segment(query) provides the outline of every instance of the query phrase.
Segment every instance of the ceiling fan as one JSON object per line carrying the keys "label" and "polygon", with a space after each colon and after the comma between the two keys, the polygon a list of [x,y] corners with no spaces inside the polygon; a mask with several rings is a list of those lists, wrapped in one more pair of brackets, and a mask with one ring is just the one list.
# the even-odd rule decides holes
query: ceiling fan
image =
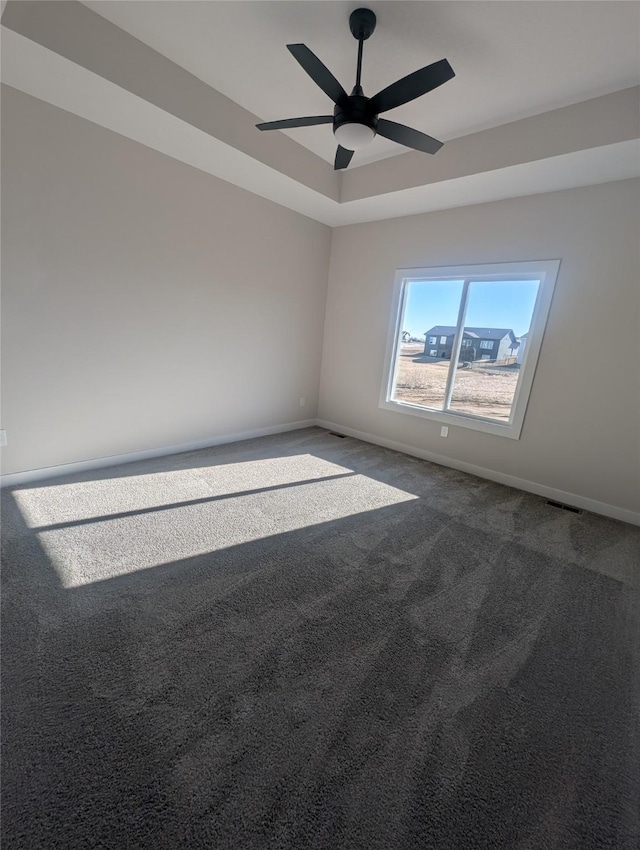
{"label": "ceiling fan", "polygon": [[377,134],[416,150],[434,154],[442,147],[443,143],[415,129],[379,117],[380,113],[396,108],[429,92],[455,76],[453,69],[445,58],[408,75],[369,98],[364,95],[361,83],[363,44],[374,32],[376,25],[376,16],[370,9],[360,8],[350,14],[349,24],[352,35],[358,40],[358,52],[356,82],[350,95],[312,51],[303,44],[291,44],[286,47],[302,67],[335,104],[333,115],[312,116],[260,123],[255,126],[262,131],[303,127],[331,123],[338,146],[334,164],[334,170],[346,169],[356,151],[368,145]]}

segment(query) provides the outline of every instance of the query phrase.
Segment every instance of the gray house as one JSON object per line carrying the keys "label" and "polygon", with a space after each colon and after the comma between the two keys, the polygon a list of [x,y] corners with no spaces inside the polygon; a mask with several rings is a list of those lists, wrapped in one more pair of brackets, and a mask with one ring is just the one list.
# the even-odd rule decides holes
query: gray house
{"label": "gray house", "polygon": [[[460,359],[471,361],[484,359],[496,361],[515,356],[519,347],[519,343],[512,330],[503,328],[492,328],[464,327]],[[425,342],[424,355],[440,359],[451,357],[456,328],[452,326],[434,326],[425,333]]]}

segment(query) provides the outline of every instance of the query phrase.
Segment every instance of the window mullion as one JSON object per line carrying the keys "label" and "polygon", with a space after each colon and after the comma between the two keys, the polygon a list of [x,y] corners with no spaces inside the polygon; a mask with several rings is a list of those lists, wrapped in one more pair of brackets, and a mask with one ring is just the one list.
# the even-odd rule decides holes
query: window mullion
{"label": "window mullion", "polygon": [[444,399],[443,410],[447,411],[449,409],[454,388],[454,378],[459,358],[462,341],[464,333],[464,325],[466,314],[470,281],[466,279],[464,280],[456,330],[451,353],[451,357],[446,386]]}

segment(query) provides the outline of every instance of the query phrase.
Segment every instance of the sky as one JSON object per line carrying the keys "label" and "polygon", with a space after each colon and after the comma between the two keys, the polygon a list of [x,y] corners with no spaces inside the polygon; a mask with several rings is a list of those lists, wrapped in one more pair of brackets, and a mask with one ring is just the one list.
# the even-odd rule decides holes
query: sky
{"label": "sky", "polygon": [[[491,327],[512,329],[516,337],[528,332],[539,285],[537,281],[514,281],[487,282],[479,281],[470,284],[465,327]],[[402,331],[407,331],[414,337],[423,338],[426,331],[435,325],[456,325],[463,283],[463,281],[443,281],[412,282],[409,289]]]}

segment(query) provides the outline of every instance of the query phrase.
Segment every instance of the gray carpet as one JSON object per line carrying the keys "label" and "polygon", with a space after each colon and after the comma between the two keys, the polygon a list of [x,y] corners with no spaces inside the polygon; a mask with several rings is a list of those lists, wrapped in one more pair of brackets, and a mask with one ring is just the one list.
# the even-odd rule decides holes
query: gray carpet
{"label": "gray carpet", "polygon": [[297,850],[395,850],[400,848],[637,849],[639,832],[639,624],[640,529],[596,516],[573,514],[547,506],[543,499],[318,429],[305,430],[3,491],[3,850],[46,848]]}

